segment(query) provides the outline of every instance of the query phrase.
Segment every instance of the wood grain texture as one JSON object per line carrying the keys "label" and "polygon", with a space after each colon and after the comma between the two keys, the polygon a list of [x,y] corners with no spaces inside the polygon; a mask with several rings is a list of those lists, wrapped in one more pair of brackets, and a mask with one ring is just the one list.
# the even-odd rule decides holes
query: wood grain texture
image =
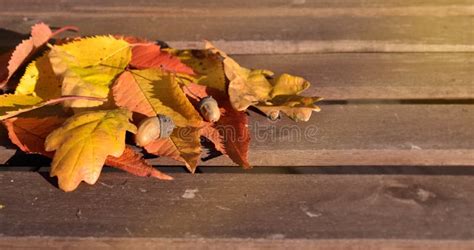
{"label": "wood grain texture", "polygon": [[452,6],[469,6],[473,4],[471,0],[434,0],[430,1],[420,0],[403,1],[391,0],[289,0],[262,0],[258,1],[244,0],[229,0],[225,1],[217,0],[203,0],[199,1],[183,0],[164,0],[158,1],[142,0],[138,0],[131,2],[127,0],[79,0],[68,1],[46,0],[24,0],[20,2],[13,0],[0,0],[5,10],[13,11],[26,10],[57,10],[66,9],[68,10],[83,7],[99,9],[105,7],[117,7],[121,8],[146,7],[159,8],[157,7],[180,8],[202,8],[213,7],[234,8],[238,7],[257,8],[282,7],[292,8],[297,7],[324,8],[332,8],[383,7],[403,7],[418,6],[422,7],[433,6],[443,7]]}
{"label": "wood grain texture", "polygon": [[323,97],[327,100],[380,99],[474,99],[474,53],[405,53],[401,54],[389,53],[330,53],[328,54],[279,55],[244,55],[234,56],[235,60],[245,67],[270,69],[278,74],[287,73],[302,76],[312,83],[312,87],[307,95],[318,95]]}
{"label": "wood grain texture", "polygon": [[380,239],[365,239],[361,240],[355,239],[331,239],[327,240],[303,239],[219,239],[202,238],[188,239],[177,238],[173,239],[167,238],[136,238],[114,237],[8,237],[2,237],[0,240],[0,247],[7,249],[29,249],[32,245],[36,249],[133,249],[141,250],[144,249],[213,249],[217,250],[230,248],[231,249],[295,249],[328,250],[353,249],[371,249],[390,250],[413,249],[448,250],[471,250],[474,241],[470,240],[420,240],[412,239],[408,240]]}
{"label": "wood grain texture", "polygon": [[[249,155],[250,163],[255,166],[326,166],[349,165],[358,166],[409,165],[432,166],[474,166],[474,131],[471,126],[474,122],[474,105],[457,105],[453,104],[443,105],[378,104],[362,105],[323,105],[321,113],[315,113],[310,121],[306,123],[296,123],[286,118],[276,122],[270,121],[265,117],[251,112],[249,127],[252,137]],[[201,163],[206,166],[231,166],[235,165],[226,157],[222,156]],[[165,159],[157,159],[150,162],[157,165],[182,165],[174,161]],[[12,152],[0,151],[4,159]]]}
{"label": "wood grain texture", "polygon": [[212,1],[193,3],[192,1],[162,2],[139,1],[131,3],[124,1],[69,1],[58,4],[54,1],[39,2],[35,1],[8,1],[2,1],[5,7],[0,13],[0,27],[26,34],[32,24],[43,21],[54,26],[75,25],[81,28],[81,34],[86,35],[117,33],[141,36],[149,38],[175,42],[175,46],[193,46],[194,42],[204,39],[213,40],[223,40],[219,45],[228,52],[233,54],[278,53],[301,53],[347,51],[375,51],[396,52],[443,51],[470,52],[474,51],[474,31],[472,27],[472,17],[474,13],[474,4],[470,1],[434,1],[429,5],[420,1],[405,3],[387,3],[380,1],[317,1],[313,2],[297,1],[292,2],[273,1],[253,2],[229,1],[224,3]]}
{"label": "wood grain texture", "polygon": [[103,174],[95,186],[83,184],[74,193],[65,193],[59,190],[38,173],[0,172],[0,179],[0,203],[4,206],[0,211],[0,246],[13,246],[20,242],[25,245],[26,236],[44,237],[33,241],[45,247],[57,242],[61,245],[71,246],[70,242],[77,242],[85,246],[125,246],[135,242],[137,247],[146,246],[151,247],[151,241],[160,244],[176,241],[179,247],[195,243],[203,248],[205,241],[230,246],[276,247],[295,242],[297,246],[314,246],[319,243],[326,248],[333,246],[347,246],[351,242],[373,247],[382,246],[387,239],[387,249],[396,249],[405,246],[432,246],[436,243],[453,249],[471,244],[474,236],[474,196],[473,176],[438,176],[324,175],[283,175],[207,174],[203,175],[177,174],[175,181],[160,181],[135,177],[125,174],[111,173]]}

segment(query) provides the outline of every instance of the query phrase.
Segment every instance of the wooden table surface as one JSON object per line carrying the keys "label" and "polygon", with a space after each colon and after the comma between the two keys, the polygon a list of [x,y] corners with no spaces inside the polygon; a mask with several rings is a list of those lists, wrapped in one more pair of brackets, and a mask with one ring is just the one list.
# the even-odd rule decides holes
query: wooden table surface
{"label": "wooden table surface", "polygon": [[[474,27],[474,0],[397,1],[375,0],[322,0],[202,1],[90,0],[78,1],[28,0],[24,1],[0,0],[0,51],[4,51],[22,40],[32,24],[42,21],[54,26],[77,25],[81,35],[108,34],[127,34],[163,40],[178,48],[197,48],[203,46],[202,39],[212,40],[244,66],[270,69],[278,73],[286,72],[305,77],[313,84],[308,94],[323,95],[322,112],[314,114],[308,123],[294,123],[285,118],[275,123],[255,113],[250,113],[251,144],[250,161],[257,168],[246,172],[238,169],[224,156],[203,162],[202,174],[187,174],[172,160],[151,160],[156,166],[172,173],[176,180],[169,182],[140,178],[123,173],[106,171],[95,186],[83,184],[74,193],[63,193],[47,175],[47,160],[23,154],[9,143],[4,130],[0,130],[0,201],[0,249],[19,248],[192,248],[224,248],[390,249],[411,248],[438,249],[474,249]],[[300,129],[288,132],[296,124]],[[39,173],[26,171],[41,168]]]}

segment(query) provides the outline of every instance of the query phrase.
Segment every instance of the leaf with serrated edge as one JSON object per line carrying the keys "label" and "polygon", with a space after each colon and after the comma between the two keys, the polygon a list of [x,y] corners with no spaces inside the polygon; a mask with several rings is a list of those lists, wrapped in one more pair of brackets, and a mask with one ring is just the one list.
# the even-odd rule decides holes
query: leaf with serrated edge
{"label": "leaf with serrated edge", "polygon": [[166,51],[160,49],[160,46],[153,44],[147,44],[145,45],[137,45],[132,48],[132,57],[130,65],[138,69],[145,69],[149,68],[162,69],[168,72],[175,73],[181,73],[185,74],[194,75],[193,70],[189,67],[181,62],[180,59],[172,55]]}
{"label": "leaf with serrated edge", "polygon": [[45,145],[46,151],[56,151],[53,160],[51,168],[51,176],[57,176],[59,181],[60,188],[65,191],[74,191],[83,179],[86,183],[93,184],[97,181],[103,165],[108,155],[117,157],[121,156],[125,148],[125,131],[136,132],[136,127],[128,121],[131,117],[131,112],[123,109],[112,110],[94,111],[77,114],[66,120],[62,127],[55,130],[46,138]]}
{"label": "leaf with serrated edge", "polygon": [[224,91],[226,91],[226,82],[224,73],[223,58],[209,50],[188,50],[166,49],[172,54],[179,58],[182,62],[192,68],[197,75],[193,77],[192,82]]}
{"label": "leaf with serrated edge", "polygon": [[200,135],[203,136],[213,143],[216,150],[225,155],[227,154],[225,150],[224,142],[223,137],[219,132],[219,130],[214,127],[213,123],[205,122],[203,122],[203,126],[200,130]]}
{"label": "leaf with serrated edge", "polygon": [[30,95],[37,96],[45,100],[57,98],[61,96],[61,83],[55,74],[53,70],[47,54],[45,54],[32,62],[28,65],[24,74],[21,78],[19,83],[15,91],[15,95]]}
{"label": "leaf with serrated edge", "polygon": [[184,163],[190,172],[194,173],[199,162],[201,153],[200,139],[200,135],[199,128],[195,127],[179,127],[174,129],[173,133],[171,134],[170,138],[164,139],[158,139],[152,142],[144,147],[148,153],[153,154],[160,156],[165,156]]}
{"label": "leaf with serrated edge", "polygon": [[120,75],[113,87],[114,100],[118,106],[126,108],[134,112],[140,113],[149,117],[159,114],[165,115],[171,118],[178,127],[184,127],[191,126],[195,127],[200,125],[201,119],[199,115],[182,90],[173,75],[154,69],[136,70],[129,72],[125,72]]}
{"label": "leaf with serrated edge", "polygon": [[118,157],[108,156],[105,162],[106,165],[117,168],[137,176],[146,177],[151,177],[164,180],[172,180],[172,177],[161,172],[156,169],[145,161],[140,153],[136,152],[130,147],[127,145],[122,155]]}
{"label": "leaf with serrated edge", "polygon": [[39,23],[32,26],[31,30],[31,34],[30,38],[22,41],[15,49],[0,58],[0,66],[4,65],[6,61],[5,59],[9,57],[7,68],[0,67],[0,88],[4,89],[9,80],[22,65],[44,45],[48,42],[49,39],[62,32],[68,30],[72,30],[77,31],[77,28],[72,26],[67,26],[62,28],[58,30],[53,33],[50,28],[45,23]]}
{"label": "leaf with serrated edge", "polygon": [[248,118],[246,113],[242,111],[238,111],[232,108],[227,95],[223,92],[215,89],[195,84],[189,84],[184,89],[188,96],[195,98],[203,98],[207,96],[211,96],[216,99],[221,110],[221,118],[211,126],[217,130],[222,138],[222,146],[220,144],[219,139],[214,142],[215,136],[209,137],[205,131],[201,134],[210,140],[215,144],[216,149],[220,151],[219,147],[223,147],[226,155],[237,164],[245,168],[249,168],[251,167],[248,161],[248,153],[250,141],[250,137],[247,125],[248,125]]}
{"label": "leaf with serrated edge", "polygon": [[[53,47],[49,54],[50,61],[55,74],[61,77],[62,81],[62,95],[72,95],[89,96],[102,98],[106,98],[109,92],[109,87],[117,75],[124,71],[125,67],[129,64],[131,57],[131,49],[130,44],[122,40],[114,38],[110,36],[99,36],[95,37],[87,38],[61,45]],[[100,105],[102,102],[82,100],[67,101],[64,105],[71,107],[91,107]]]}
{"label": "leaf with serrated edge", "polygon": [[13,144],[17,145],[23,152],[30,153],[38,153],[50,157],[54,156],[52,152],[46,152],[44,146],[44,140],[51,132],[61,126],[66,119],[62,117],[52,116],[38,118],[36,117],[17,117],[4,120],[3,122],[7,129],[9,137]]}

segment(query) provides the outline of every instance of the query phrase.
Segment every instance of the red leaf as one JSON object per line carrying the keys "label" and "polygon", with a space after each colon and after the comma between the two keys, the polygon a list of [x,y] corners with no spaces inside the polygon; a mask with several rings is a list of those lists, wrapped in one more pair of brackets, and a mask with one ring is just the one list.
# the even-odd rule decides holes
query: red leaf
{"label": "red leaf", "polygon": [[207,122],[203,122],[204,126],[200,129],[200,135],[205,137],[213,143],[216,150],[220,152],[225,155],[226,154],[225,147],[223,143],[223,138],[221,134],[218,129],[215,128],[212,123]]}
{"label": "red leaf", "polygon": [[114,36],[115,38],[124,40],[125,41],[131,44],[145,43],[149,43],[152,44],[153,42],[143,38],[133,36],[115,35]]}
{"label": "red leaf", "polygon": [[46,152],[44,147],[44,143],[45,139],[52,131],[61,126],[65,119],[61,117],[49,116],[50,117],[38,118],[24,118],[20,117],[12,118],[2,121],[6,127],[8,131],[8,135],[11,141],[16,145],[23,151],[27,153],[38,153],[46,156],[52,158],[54,154],[53,152]]}
{"label": "red leaf", "polygon": [[172,180],[172,177],[161,172],[156,169],[149,164],[143,159],[141,155],[128,146],[127,146],[124,151],[122,155],[119,157],[108,156],[105,163],[106,165],[120,169],[137,176],[146,177],[152,177],[164,180]]}
{"label": "red leaf", "polygon": [[[236,163],[245,168],[250,168],[250,165],[248,161],[248,153],[250,141],[249,131],[247,127],[248,119],[246,112],[234,110],[225,92],[204,86],[192,83],[185,86],[184,90],[187,95],[196,99],[203,98],[207,96],[212,96],[218,103],[221,110],[221,118],[212,127],[218,131],[222,138],[223,147],[226,155]],[[209,133],[205,131],[201,134],[213,142],[215,141],[219,142],[213,134],[208,137]],[[219,150],[220,144],[218,143],[215,148]]]}
{"label": "red leaf", "polygon": [[[0,70],[0,88],[4,89],[9,80],[21,66],[23,66],[28,59],[37,52],[39,48],[46,44],[53,36],[67,30],[77,30],[77,28],[70,26],[65,27],[60,29],[53,33],[50,28],[45,23],[39,23],[32,26],[31,35],[29,39],[24,40],[11,52],[7,53],[9,59],[7,68],[2,67]],[[3,66],[2,60],[3,62],[3,55],[0,61],[0,66]]]}
{"label": "red leaf", "polygon": [[132,57],[130,65],[138,69],[155,68],[163,69],[163,70],[174,73],[182,73],[192,75],[194,75],[194,72],[191,68],[184,64],[176,57],[167,52],[161,50],[159,45],[154,44],[150,43],[149,45],[138,45],[133,47],[132,52]]}

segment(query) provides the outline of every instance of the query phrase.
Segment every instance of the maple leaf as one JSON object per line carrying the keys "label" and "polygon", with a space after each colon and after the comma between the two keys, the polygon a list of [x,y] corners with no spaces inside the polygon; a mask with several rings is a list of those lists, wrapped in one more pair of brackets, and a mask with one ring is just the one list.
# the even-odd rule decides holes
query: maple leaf
{"label": "maple leaf", "polygon": [[[53,33],[50,28],[45,23],[39,23],[32,26],[31,30],[31,34],[30,38],[22,41],[15,49],[10,52],[6,54],[6,58],[9,58],[7,68],[0,68],[0,88],[5,89],[6,85],[10,79],[25,62],[38,51],[41,47],[47,43],[49,39],[62,32],[68,30],[72,30],[77,31],[77,28],[72,26],[67,26],[60,29]],[[3,66],[3,63],[0,64]]]}
{"label": "maple leaf", "polygon": [[130,72],[124,72],[118,78],[112,89],[115,102],[118,106],[126,108],[134,112],[140,113],[149,117],[159,114],[165,115],[171,118],[178,127],[196,126],[200,126],[201,118],[182,90],[176,81],[176,79],[173,75],[154,69],[148,69],[146,70],[134,70]]}
{"label": "maple leaf", "polygon": [[146,45],[137,45],[132,48],[132,57],[130,65],[138,69],[145,69],[149,68],[162,69],[168,72],[175,73],[181,73],[185,74],[194,75],[193,70],[189,67],[181,62],[179,58],[176,57],[165,51],[161,50],[159,45],[153,44],[148,44]]}
{"label": "maple leaf", "polygon": [[185,163],[186,167],[190,172],[194,173],[199,162],[201,153],[200,136],[199,127],[179,127],[174,129],[173,133],[171,134],[170,138],[162,139],[157,139],[153,141],[149,144],[144,147],[148,153],[153,154],[160,156],[169,157],[175,160]]}
{"label": "maple leaf", "polygon": [[45,142],[45,151],[55,151],[51,169],[51,176],[57,176],[60,188],[65,191],[71,191],[77,188],[82,180],[90,184],[94,184],[97,180],[107,156],[111,156],[120,157],[125,149],[125,131],[136,133],[136,127],[128,121],[131,117],[131,112],[123,109],[117,109],[115,110],[107,110],[86,112],[77,114],[66,120],[62,127],[58,128],[48,135]]}
{"label": "maple leaf", "polygon": [[40,98],[36,96],[28,95],[18,95],[7,94],[3,95],[0,95],[0,120],[7,119],[32,110],[40,108],[44,106],[50,105],[54,105],[63,102],[73,100],[90,100],[99,101],[103,99],[93,97],[71,96],[65,96],[45,101]]}
{"label": "maple leaf", "polygon": [[52,68],[51,64],[49,60],[48,54],[45,54],[32,62],[27,66],[24,74],[21,78],[19,83],[15,91],[15,95],[30,95],[37,96],[45,100],[57,98],[61,96],[61,83],[55,74]]}
{"label": "maple leaf", "polygon": [[145,161],[142,157],[142,155],[134,151],[130,146],[127,146],[121,156],[117,157],[112,156],[108,156],[106,159],[105,164],[116,168],[121,169],[134,175],[144,177],[152,177],[164,180],[172,180],[172,177],[161,172],[156,169]]}
{"label": "maple leaf", "polygon": [[[52,48],[49,54],[50,60],[54,73],[62,78],[62,95],[70,95],[89,96],[102,98],[106,98],[109,92],[109,87],[112,83],[114,78],[124,70],[131,60],[131,51],[130,44],[122,40],[116,39],[110,36],[98,36],[96,37],[86,38],[62,45],[57,45]],[[102,102],[82,100],[73,100],[65,103],[64,106],[75,107],[89,107],[101,105]]]}
{"label": "maple leaf", "polygon": [[[223,66],[222,59],[223,58],[209,50],[187,50],[167,49],[171,54],[177,57],[185,64],[191,67],[197,76],[191,78],[190,81],[198,84],[214,88],[222,91],[226,91],[226,83]],[[189,79],[185,78],[182,80],[186,81]]]}
{"label": "maple leaf", "polygon": [[216,149],[220,151],[226,155],[237,164],[245,168],[250,168],[250,165],[248,161],[248,153],[250,141],[250,137],[247,125],[248,125],[248,118],[245,112],[235,110],[232,106],[227,95],[223,92],[216,89],[211,88],[196,84],[189,84],[184,89],[188,96],[199,99],[207,96],[211,96],[216,99],[221,109],[221,118],[211,126],[220,133],[220,138],[216,137],[215,131],[205,131],[209,128],[204,128],[203,135],[215,144]]}
{"label": "maple leaf", "polygon": [[296,121],[308,121],[313,111],[318,111],[321,109],[313,103],[323,99],[319,97],[307,97],[299,96],[300,93],[309,88],[310,84],[309,82],[300,77],[294,76],[287,74],[283,74],[272,80],[273,72],[266,70],[252,70],[242,67],[225,53],[219,50],[206,41],[206,48],[224,57],[224,70],[226,75],[229,80],[228,95],[233,108],[237,110],[245,110],[250,106],[254,106],[273,119],[278,117],[281,111]]}

